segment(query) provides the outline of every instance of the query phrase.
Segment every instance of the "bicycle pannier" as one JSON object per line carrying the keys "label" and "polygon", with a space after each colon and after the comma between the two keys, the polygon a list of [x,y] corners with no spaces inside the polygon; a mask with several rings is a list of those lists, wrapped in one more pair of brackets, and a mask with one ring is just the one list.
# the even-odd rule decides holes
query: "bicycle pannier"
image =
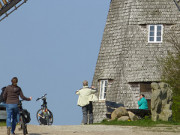
{"label": "bicycle pannier", "polygon": [[29,123],[31,121],[30,114],[26,109],[22,109],[24,110],[22,112],[26,123]]}

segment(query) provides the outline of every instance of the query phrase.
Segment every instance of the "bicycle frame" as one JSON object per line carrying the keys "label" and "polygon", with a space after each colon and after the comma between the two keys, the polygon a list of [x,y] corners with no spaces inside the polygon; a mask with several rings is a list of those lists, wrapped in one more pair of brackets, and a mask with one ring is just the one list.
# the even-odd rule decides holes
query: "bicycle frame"
{"label": "bicycle frame", "polygon": [[43,99],[42,97],[43,103],[41,106],[41,110],[42,109],[46,111],[47,111],[47,106],[46,97],[44,97]]}

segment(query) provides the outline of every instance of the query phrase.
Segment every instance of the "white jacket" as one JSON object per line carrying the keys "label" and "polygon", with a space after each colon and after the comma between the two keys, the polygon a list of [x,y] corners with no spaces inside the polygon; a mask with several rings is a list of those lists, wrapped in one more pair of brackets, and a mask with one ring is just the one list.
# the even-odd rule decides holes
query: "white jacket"
{"label": "white jacket", "polygon": [[96,96],[93,94],[97,91],[94,89],[92,89],[87,86],[83,86],[83,88],[77,91],[76,92],[77,96],[78,94],[79,96],[77,104],[78,105],[82,107],[88,105],[90,101],[94,101]]}

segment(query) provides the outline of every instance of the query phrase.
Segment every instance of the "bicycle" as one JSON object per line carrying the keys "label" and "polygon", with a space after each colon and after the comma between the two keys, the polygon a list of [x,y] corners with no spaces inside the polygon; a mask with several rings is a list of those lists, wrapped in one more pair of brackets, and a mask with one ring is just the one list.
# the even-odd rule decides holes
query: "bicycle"
{"label": "bicycle", "polygon": [[52,125],[53,121],[53,113],[49,110],[47,106],[47,103],[46,98],[47,100],[46,96],[47,94],[43,95],[43,96],[39,98],[38,97],[36,101],[40,100],[40,98],[43,102],[41,106],[41,109],[38,110],[36,116],[37,120],[40,125]]}
{"label": "bicycle", "polygon": [[27,123],[29,123],[31,119],[30,117],[30,113],[25,109],[23,109],[22,102],[24,100],[19,100],[19,105],[18,103],[19,111],[19,122],[20,126],[19,130],[23,129],[21,130],[23,130],[23,135],[24,135],[28,134],[27,127]]}

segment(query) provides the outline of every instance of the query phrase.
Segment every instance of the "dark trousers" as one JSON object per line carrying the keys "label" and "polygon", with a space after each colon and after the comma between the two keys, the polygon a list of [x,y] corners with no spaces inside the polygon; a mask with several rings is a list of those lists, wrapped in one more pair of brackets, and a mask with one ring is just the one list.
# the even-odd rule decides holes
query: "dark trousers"
{"label": "dark trousers", "polygon": [[87,124],[89,120],[89,124],[93,124],[93,109],[92,102],[89,102],[91,103],[87,105],[82,107],[83,119],[82,123],[85,124]]}

